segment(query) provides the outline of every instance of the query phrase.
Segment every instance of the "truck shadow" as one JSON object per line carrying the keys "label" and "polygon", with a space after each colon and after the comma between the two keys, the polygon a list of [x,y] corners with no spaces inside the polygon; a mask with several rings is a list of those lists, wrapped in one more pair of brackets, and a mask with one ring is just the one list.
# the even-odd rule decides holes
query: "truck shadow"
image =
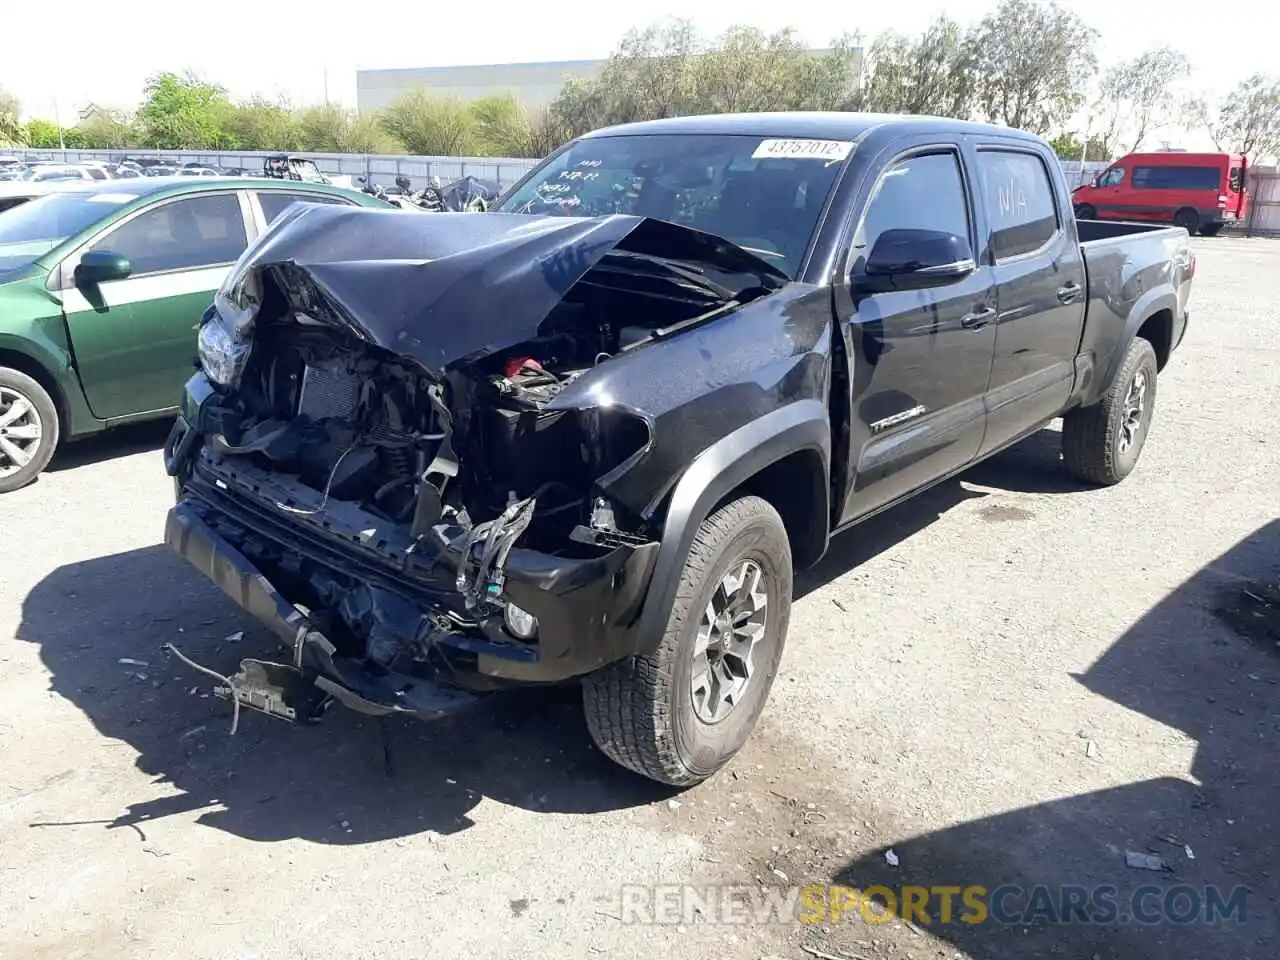
{"label": "truck shadow", "polygon": [[161,420],[125,426],[67,444],[59,449],[46,470],[52,472],[67,470],[124,456],[162,449],[173,422],[172,417]]}
{"label": "truck shadow", "polygon": [[[1260,529],[1184,583],[1119,638],[1077,681],[1089,690],[1181,732],[1198,743],[1189,778],[1160,777],[1032,806],[891,844],[900,866],[890,867],[881,848],[841,867],[832,880],[864,890],[879,883],[896,892],[907,886],[985,886],[992,915],[983,923],[961,922],[966,911],[957,895],[951,923],[941,923],[936,896],[928,923],[916,915],[914,923],[978,960],[1060,956],[1129,960],[1163,960],[1174,957],[1270,958],[1280,953],[1280,878],[1275,869],[1280,839],[1280,768],[1276,761],[1276,686],[1280,681],[1280,520]],[[1088,912],[1098,921],[1058,923],[1069,886],[1115,906],[1115,921]],[[1099,732],[1096,749],[1079,739],[1080,763],[1100,763],[1124,747]],[[1125,862],[1127,852],[1160,856],[1165,870],[1136,869]],[[1207,903],[1215,894],[1227,908],[1217,924],[1203,922]],[[1039,907],[1038,920],[1018,915],[1033,903]],[[995,890],[1010,890],[997,909]],[[1243,917],[1230,911],[1243,903]]]}
{"label": "truck shadow", "polygon": [[470,827],[469,812],[484,796],[534,811],[586,813],[638,805],[671,795],[669,791],[617,768],[592,747],[575,687],[520,691],[490,699],[470,711],[433,723],[402,719],[373,719],[335,708],[315,727],[300,728],[245,710],[236,737],[228,736],[231,706],[207,695],[211,683],[160,651],[168,640],[190,657],[219,671],[233,672],[241,657],[281,658],[276,640],[237,609],[212,585],[161,545],[63,566],[38,584],[26,597],[17,639],[38,644],[53,690],[81,708],[103,737],[122,741],[137,751],[136,768],[172,789],[147,788],[148,799],[132,804],[117,816],[118,808],[88,813],[80,821],[145,830],[147,821],[199,810],[199,823],[263,842],[297,837],[334,845],[371,842],[431,830],[447,835]]}

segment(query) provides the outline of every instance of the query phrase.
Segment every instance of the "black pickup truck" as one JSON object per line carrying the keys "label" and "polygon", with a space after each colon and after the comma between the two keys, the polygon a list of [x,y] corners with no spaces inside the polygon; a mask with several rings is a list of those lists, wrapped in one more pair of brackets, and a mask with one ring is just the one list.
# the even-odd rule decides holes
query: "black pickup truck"
{"label": "black pickup truck", "polygon": [[299,203],[274,222],[234,268],[199,329],[199,370],[189,381],[164,460],[179,489],[166,542],[274,631],[290,652],[277,663],[249,659],[218,689],[241,705],[305,722],[336,701],[371,714],[443,715],[508,686],[580,680],[590,731],[607,756],[655,780],[686,785],[711,775],[743,745],[764,706],[786,642],[794,572],[819,560],[831,536],[1022,439],[1062,415],[1064,466],[1089,484],[1116,484],[1136,466],[1152,419],[1158,374],[1184,335],[1194,258],[1185,230],[1076,221],[1056,157],[1040,139],[1008,129],[926,118],[800,113],[679,118],[610,128],[569,143],[534,169],[489,214],[427,216]]}

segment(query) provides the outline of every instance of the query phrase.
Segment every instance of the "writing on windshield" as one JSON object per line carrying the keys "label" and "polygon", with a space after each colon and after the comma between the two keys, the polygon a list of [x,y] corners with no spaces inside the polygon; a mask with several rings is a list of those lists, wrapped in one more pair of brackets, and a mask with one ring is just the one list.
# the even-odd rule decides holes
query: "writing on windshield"
{"label": "writing on windshield", "polygon": [[844,141],[782,140],[736,135],[703,136],[664,134],[589,138],[548,159],[500,208],[503,212],[564,216],[602,216],[622,214],[662,219],[723,237],[761,257],[793,277],[810,243],[823,205],[853,144]]}

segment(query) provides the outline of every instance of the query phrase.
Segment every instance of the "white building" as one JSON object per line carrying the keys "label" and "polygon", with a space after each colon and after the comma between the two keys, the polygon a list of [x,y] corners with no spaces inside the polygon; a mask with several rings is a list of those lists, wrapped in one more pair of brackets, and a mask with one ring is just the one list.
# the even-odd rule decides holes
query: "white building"
{"label": "white building", "polygon": [[[568,79],[590,80],[599,75],[605,64],[605,59],[546,62],[367,70],[357,71],[357,106],[361,113],[383,110],[404,92],[423,87],[430,93],[470,101],[513,93],[530,110],[542,109],[555,100]],[[861,51],[857,51],[856,70],[861,68]]]}
{"label": "white building", "polygon": [[546,62],[396,69],[364,70],[357,72],[357,105],[360,113],[380,111],[390,105],[399,95],[416,88],[424,88],[434,95],[455,97],[465,102],[512,93],[529,108],[534,110],[548,106],[559,94],[566,81],[572,78],[589,80],[600,74],[605,60],[579,60]]}

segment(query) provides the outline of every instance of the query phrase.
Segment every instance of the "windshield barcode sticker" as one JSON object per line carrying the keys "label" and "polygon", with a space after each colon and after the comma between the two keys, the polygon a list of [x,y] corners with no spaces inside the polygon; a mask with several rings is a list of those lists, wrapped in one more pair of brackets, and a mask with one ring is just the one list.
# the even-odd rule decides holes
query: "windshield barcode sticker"
{"label": "windshield barcode sticker", "polygon": [[829,162],[843,161],[852,151],[854,146],[853,142],[803,139],[768,139],[761,142],[752,154],[752,159],[811,159]]}

